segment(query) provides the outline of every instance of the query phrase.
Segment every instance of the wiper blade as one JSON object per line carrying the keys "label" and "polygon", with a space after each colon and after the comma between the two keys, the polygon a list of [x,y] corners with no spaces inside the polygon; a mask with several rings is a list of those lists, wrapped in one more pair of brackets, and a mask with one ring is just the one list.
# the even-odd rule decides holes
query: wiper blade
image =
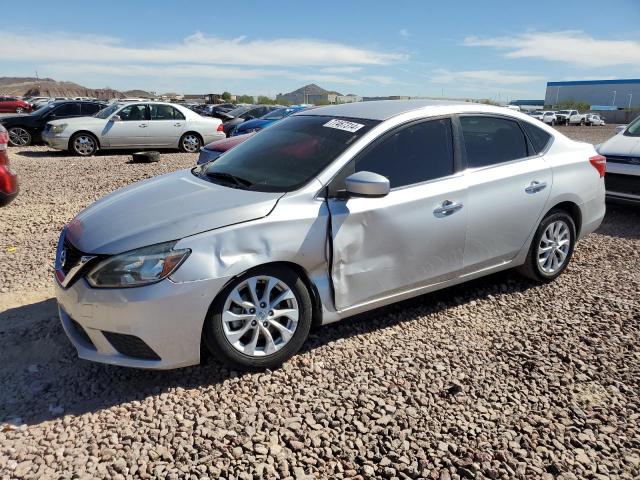
{"label": "wiper blade", "polygon": [[246,188],[250,187],[254,184],[247,180],[225,172],[214,172],[206,171],[205,175],[210,178],[219,179],[232,182],[236,185],[240,187]]}

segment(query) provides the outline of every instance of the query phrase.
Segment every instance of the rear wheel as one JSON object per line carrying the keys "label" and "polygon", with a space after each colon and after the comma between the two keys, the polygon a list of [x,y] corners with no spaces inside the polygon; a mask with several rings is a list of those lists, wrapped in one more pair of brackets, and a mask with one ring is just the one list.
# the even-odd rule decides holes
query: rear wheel
{"label": "rear wheel", "polygon": [[560,275],[568,265],[574,249],[576,238],[576,228],[572,217],[566,212],[562,210],[552,210],[541,222],[534,237],[525,262],[519,269],[520,273],[536,281],[547,283],[552,281]]}
{"label": "rear wheel", "polygon": [[13,146],[26,146],[30,145],[32,141],[32,137],[28,130],[24,128],[20,127],[13,127],[8,130],[9,138],[9,144]]}
{"label": "rear wheel", "polygon": [[221,361],[235,368],[273,368],[279,366],[299,350],[308,336],[312,318],[312,307],[310,295],[304,283],[297,274],[286,268],[278,266],[253,269],[233,281],[217,298],[205,323],[203,335],[205,343],[211,353]]}
{"label": "rear wheel", "polygon": [[98,144],[97,140],[93,135],[86,133],[79,133],[72,136],[70,142],[70,148],[75,155],[84,156],[91,156],[96,152],[98,148]]}
{"label": "rear wheel", "polygon": [[179,145],[181,151],[189,153],[197,153],[201,148],[203,143],[202,139],[197,133],[190,132],[183,135],[180,140]]}

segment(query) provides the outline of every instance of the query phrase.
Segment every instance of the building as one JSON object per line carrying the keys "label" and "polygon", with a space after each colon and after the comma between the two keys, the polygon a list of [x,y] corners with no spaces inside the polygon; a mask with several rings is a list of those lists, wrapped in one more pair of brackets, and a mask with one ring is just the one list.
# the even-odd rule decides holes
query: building
{"label": "building", "polygon": [[571,101],[591,105],[607,105],[616,107],[620,109],[627,109],[640,108],[640,79],[621,79],[619,80],[594,80],[551,82],[547,83],[545,99],[545,105],[552,106]]}
{"label": "building", "polygon": [[309,84],[291,92],[283,94],[281,93],[277,95],[276,100],[278,103],[293,104],[322,104],[337,103],[338,97],[344,97],[340,93],[333,91],[328,91],[315,84]]}
{"label": "building", "polygon": [[510,105],[518,106],[521,110],[526,111],[542,110],[544,108],[545,102],[544,100],[518,99],[520,100],[513,100],[509,102],[509,106]]}
{"label": "building", "polygon": [[412,98],[408,96],[376,96],[374,97],[363,97],[363,101],[371,101],[390,100],[408,100]]}

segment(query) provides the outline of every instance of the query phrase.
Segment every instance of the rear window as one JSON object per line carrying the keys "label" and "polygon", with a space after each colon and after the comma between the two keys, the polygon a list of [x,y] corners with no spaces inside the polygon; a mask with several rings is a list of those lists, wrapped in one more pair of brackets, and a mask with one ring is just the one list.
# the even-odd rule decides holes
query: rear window
{"label": "rear window", "polygon": [[536,153],[540,153],[544,151],[547,147],[552,139],[552,135],[540,128],[527,122],[522,122],[523,127],[533,146]]}

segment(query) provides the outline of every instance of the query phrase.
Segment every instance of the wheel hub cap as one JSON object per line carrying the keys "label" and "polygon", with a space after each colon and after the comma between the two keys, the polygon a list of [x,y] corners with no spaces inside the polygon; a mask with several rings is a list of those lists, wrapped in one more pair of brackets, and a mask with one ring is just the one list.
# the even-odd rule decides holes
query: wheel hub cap
{"label": "wheel hub cap", "polygon": [[288,285],[280,279],[269,276],[256,276],[247,279],[234,288],[227,297],[222,315],[223,331],[228,342],[237,350],[246,355],[255,357],[272,355],[288,344],[294,334],[297,327],[299,316],[299,309],[297,299]]}

